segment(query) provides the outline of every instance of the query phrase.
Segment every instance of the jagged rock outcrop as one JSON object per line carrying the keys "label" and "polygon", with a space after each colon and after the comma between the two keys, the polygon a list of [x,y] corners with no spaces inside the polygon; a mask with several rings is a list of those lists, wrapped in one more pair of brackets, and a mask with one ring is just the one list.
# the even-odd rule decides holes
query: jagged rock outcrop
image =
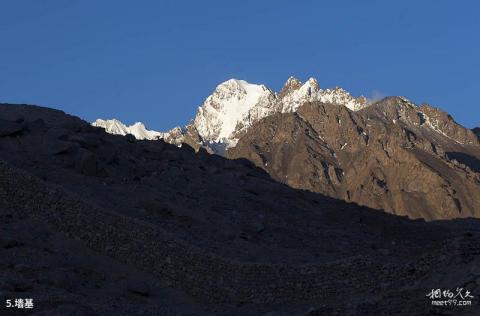
{"label": "jagged rock outcrop", "polygon": [[480,216],[480,142],[473,132],[460,126],[446,113],[427,105],[418,106],[401,97],[391,97],[358,111],[352,111],[344,106],[318,102],[308,102],[298,108],[295,113],[276,114],[260,121],[242,135],[237,145],[227,151],[227,156],[233,158],[245,157],[266,170],[276,179],[296,188],[302,188],[398,214],[416,218],[433,219]]}

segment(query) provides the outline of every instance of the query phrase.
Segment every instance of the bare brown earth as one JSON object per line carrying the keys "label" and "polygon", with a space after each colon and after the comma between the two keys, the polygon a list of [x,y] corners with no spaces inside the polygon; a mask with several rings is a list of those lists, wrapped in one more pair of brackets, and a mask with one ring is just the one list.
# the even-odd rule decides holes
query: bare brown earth
{"label": "bare brown earth", "polygon": [[308,103],[300,107],[296,113],[277,114],[266,118],[251,127],[240,139],[236,147],[229,149],[226,155],[231,158],[246,158],[265,170],[276,180],[296,188],[304,189],[400,215],[406,215],[411,218],[423,218],[428,220],[470,217],[480,217],[480,142],[474,132],[459,125],[446,113],[428,105],[416,106],[399,97],[390,97],[360,111],[353,112],[340,105],[317,103]]}
{"label": "bare brown earth", "polygon": [[[133,138],[111,135],[63,112],[34,106],[0,105],[0,298],[34,298],[36,315],[340,315],[473,315],[479,312],[478,299],[480,292],[480,222],[475,219],[436,221],[413,220],[330,198],[317,193],[292,188],[273,179],[262,169],[243,159],[230,160],[185,146],[178,148],[160,141],[138,141]],[[426,295],[433,288],[455,289],[457,287],[468,289],[474,297],[472,307],[433,307]],[[2,306],[1,315],[14,313]]]}

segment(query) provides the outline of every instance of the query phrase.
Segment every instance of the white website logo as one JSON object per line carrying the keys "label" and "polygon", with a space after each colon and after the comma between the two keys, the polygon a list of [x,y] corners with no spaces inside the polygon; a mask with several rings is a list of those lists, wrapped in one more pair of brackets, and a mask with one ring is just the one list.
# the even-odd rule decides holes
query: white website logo
{"label": "white website logo", "polygon": [[474,297],[469,290],[457,287],[456,290],[453,291],[449,289],[444,290],[440,289],[433,289],[425,296],[432,300],[430,305],[439,306],[472,306],[472,300]]}

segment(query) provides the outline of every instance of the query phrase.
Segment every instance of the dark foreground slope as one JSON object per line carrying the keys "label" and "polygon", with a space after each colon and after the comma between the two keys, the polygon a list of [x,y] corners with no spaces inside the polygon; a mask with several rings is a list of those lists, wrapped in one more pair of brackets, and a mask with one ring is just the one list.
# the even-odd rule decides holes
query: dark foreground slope
{"label": "dark foreground slope", "polygon": [[459,125],[447,113],[427,105],[417,106],[400,97],[390,97],[359,111],[353,112],[343,106],[316,102],[303,104],[295,113],[278,114],[266,118],[252,126],[240,139],[237,145],[227,151],[227,156],[233,158],[247,158],[266,171],[279,181],[294,187],[308,190],[400,215],[406,215],[412,218],[437,219],[447,219],[467,217],[480,217],[480,143],[474,132]]}
{"label": "dark foreground slope", "polygon": [[[473,307],[463,307],[460,311],[467,314],[478,311],[480,237],[480,223],[472,219],[426,223],[422,220],[414,221],[303,191],[293,189],[274,181],[262,170],[243,160],[229,160],[200,151],[196,153],[186,146],[180,148],[160,142],[137,141],[132,138],[110,135],[76,118],[55,110],[30,106],[0,105],[0,205],[2,232],[0,237],[1,295],[8,298],[34,297],[37,313],[65,315],[77,310],[82,315],[178,314],[261,315],[274,311],[281,315],[329,315],[333,314],[372,315],[390,314],[421,315],[433,310],[426,295],[432,288],[467,287],[474,295]],[[443,312],[456,313],[458,308],[440,308]]]}

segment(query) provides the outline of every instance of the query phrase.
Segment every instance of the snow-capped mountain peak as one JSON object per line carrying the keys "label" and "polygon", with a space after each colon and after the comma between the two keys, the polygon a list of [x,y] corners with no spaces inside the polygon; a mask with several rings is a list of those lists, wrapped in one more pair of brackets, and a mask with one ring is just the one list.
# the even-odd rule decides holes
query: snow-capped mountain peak
{"label": "snow-capped mountain peak", "polygon": [[98,119],[91,124],[94,126],[104,128],[108,133],[120,135],[132,134],[135,138],[140,139],[155,140],[160,139],[165,137],[165,133],[155,131],[146,129],[145,125],[141,122],[137,122],[130,126],[128,126],[116,119],[106,120]]}
{"label": "snow-capped mountain peak", "polygon": [[292,76],[290,76],[287,80],[283,86],[282,90],[279,92],[278,96],[281,98],[292,91],[297,89],[301,87],[302,86],[302,82],[297,78]]}
{"label": "snow-capped mountain peak", "polygon": [[193,122],[200,136],[207,140],[215,142],[228,141],[232,140],[232,136],[236,129],[238,124],[248,120],[249,111],[255,107],[265,105],[270,105],[275,99],[275,93],[270,90],[264,85],[251,84],[243,80],[231,79],[218,85],[214,92],[205,101],[199,108],[196,116]]}
{"label": "snow-capped mountain peak", "polygon": [[105,128],[107,132],[122,135],[131,134],[140,139],[157,139],[161,138],[166,141],[177,145],[189,141],[208,147],[216,152],[223,149],[235,146],[241,133],[260,120],[275,113],[295,112],[299,107],[306,102],[318,101],[343,105],[354,111],[364,108],[367,104],[366,99],[362,97],[354,98],[346,91],[340,88],[322,90],[315,78],[310,78],[304,83],[292,76],[287,80],[279,94],[260,84],[254,84],[243,80],[231,79],[219,84],[198,109],[195,118],[183,129],[178,127],[166,133],[147,130],[142,123],[136,123],[128,127],[117,120],[97,120],[93,125]]}
{"label": "snow-capped mountain peak", "polygon": [[315,101],[320,90],[319,84],[316,79],[310,78],[304,83],[295,78],[290,77],[285,86],[288,86],[290,89],[283,91],[282,95],[279,95],[279,100],[282,105],[281,110],[283,112],[294,112],[301,105],[306,102]]}
{"label": "snow-capped mountain peak", "polygon": [[128,126],[127,126],[118,120],[116,119],[105,120],[101,119],[97,119],[96,121],[92,123],[93,126],[100,127],[104,128],[108,133],[120,135],[125,135],[129,133],[128,130]]}
{"label": "snow-capped mountain peak", "polygon": [[291,76],[285,85],[280,95],[279,94],[282,105],[282,112],[292,112],[296,111],[298,107],[307,102],[319,101],[323,102],[343,105],[353,111],[359,110],[367,106],[367,100],[363,97],[355,98],[342,88],[338,87],[334,89],[321,89],[316,78],[310,78],[303,84]]}
{"label": "snow-capped mountain peak", "polygon": [[299,79],[293,76],[290,76],[287,80],[284,85],[284,87],[297,87],[301,85],[302,83]]}

